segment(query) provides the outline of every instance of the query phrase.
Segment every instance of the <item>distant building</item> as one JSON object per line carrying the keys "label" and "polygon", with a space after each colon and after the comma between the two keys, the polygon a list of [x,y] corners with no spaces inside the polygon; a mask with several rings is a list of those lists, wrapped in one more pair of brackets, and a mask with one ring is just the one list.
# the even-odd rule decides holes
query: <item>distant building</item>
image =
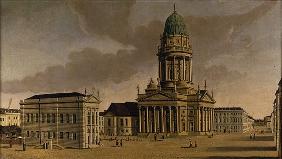
{"label": "distant building", "polygon": [[86,148],[90,147],[95,144],[99,137],[99,117],[98,110],[100,101],[99,97],[92,94],[88,95],[83,94],[75,92],[72,93],[65,93],[45,94],[35,95],[20,102],[21,109],[22,125],[21,123],[23,135],[25,138],[27,144],[34,145],[41,144],[45,142],[50,139],[52,139],[54,144],[57,144],[64,147],[82,148]]}
{"label": "distant building", "polygon": [[247,113],[243,108],[239,107],[218,107],[220,108],[215,108],[214,116],[215,120],[214,119],[215,123],[214,122],[216,132],[223,133],[244,133],[253,130],[253,125],[254,119],[250,116]]}
{"label": "distant building", "polygon": [[99,112],[99,129],[100,133],[99,131],[100,136],[103,135],[104,135],[104,112]]}
{"label": "distant building", "polygon": [[266,126],[265,123],[264,119],[255,119],[254,122],[254,126]]}
{"label": "distant building", "polygon": [[271,115],[269,116],[265,116],[264,119],[264,123],[266,127],[270,130],[271,128],[271,123],[272,125],[271,120]]}
{"label": "distant building", "polygon": [[8,109],[0,108],[0,126],[20,126],[20,110],[18,109]]}
{"label": "distant building", "polygon": [[138,129],[138,110],[137,103],[133,102],[127,102],[125,103],[112,103],[108,109],[104,112],[104,131],[105,135],[110,136],[122,136],[137,135]]}

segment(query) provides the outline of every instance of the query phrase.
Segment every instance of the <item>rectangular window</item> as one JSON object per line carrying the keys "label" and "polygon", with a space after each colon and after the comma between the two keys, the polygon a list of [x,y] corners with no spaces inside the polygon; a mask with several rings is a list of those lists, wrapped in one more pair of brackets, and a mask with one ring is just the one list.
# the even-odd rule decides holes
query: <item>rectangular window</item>
{"label": "rectangular window", "polygon": [[38,122],[39,120],[39,114],[37,113],[35,118],[35,122]]}
{"label": "rectangular window", "polygon": [[50,123],[51,122],[50,118],[50,114],[47,114],[47,123]]}
{"label": "rectangular window", "polygon": [[45,114],[42,114],[42,123],[46,122],[45,121]]}
{"label": "rectangular window", "polygon": [[123,126],[124,125],[123,120],[124,119],[120,119],[120,125]]}
{"label": "rectangular window", "polygon": [[56,115],[54,114],[52,114],[52,123],[55,123],[56,119]]}
{"label": "rectangular window", "polygon": [[95,116],[93,111],[92,113],[92,124],[96,123],[95,122]]}
{"label": "rectangular window", "polygon": [[125,125],[128,126],[128,119],[125,119]]}
{"label": "rectangular window", "polygon": [[52,132],[48,131],[48,136],[49,140],[51,137],[51,133]]}
{"label": "rectangular window", "polygon": [[99,115],[97,111],[96,113],[96,117],[95,115],[96,120],[95,124],[98,125],[98,119]]}
{"label": "rectangular window", "polygon": [[73,133],[73,140],[76,140],[77,138],[77,137],[76,133]]}
{"label": "rectangular window", "polygon": [[76,123],[77,122],[76,115],[77,114],[73,114],[73,123]]}
{"label": "rectangular window", "polygon": [[33,124],[34,121],[33,114],[29,114],[31,115],[31,119],[30,119]]}
{"label": "rectangular window", "polygon": [[66,132],[66,135],[67,139],[70,139],[70,133],[68,132]]}
{"label": "rectangular window", "polygon": [[60,114],[60,123],[63,123],[64,122],[63,115],[64,114]]}
{"label": "rectangular window", "polygon": [[62,132],[60,132],[60,139],[63,139],[64,137],[64,133]]}
{"label": "rectangular window", "polygon": [[87,122],[89,126],[90,124],[90,120],[91,116],[88,115],[87,119],[88,117],[88,122]]}
{"label": "rectangular window", "polygon": [[36,131],[36,134],[37,138],[41,138],[40,137],[39,131]]}
{"label": "rectangular window", "polygon": [[27,114],[27,122],[30,122],[30,114]]}
{"label": "rectangular window", "polygon": [[111,119],[108,119],[108,126],[111,126]]}
{"label": "rectangular window", "polygon": [[69,123],[70,123],[70,115],[68,114],[66,114],[66,122]]}

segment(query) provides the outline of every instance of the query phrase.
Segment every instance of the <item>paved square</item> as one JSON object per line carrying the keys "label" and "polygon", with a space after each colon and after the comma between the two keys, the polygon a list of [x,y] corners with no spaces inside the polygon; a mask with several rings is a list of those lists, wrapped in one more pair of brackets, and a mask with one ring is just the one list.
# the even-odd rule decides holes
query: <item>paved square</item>
{"label": "paved square", "polygon": [[188,146],[189,142],[189,137],[166,138],[164,141],[155,141],[147,139],[142,139],[142,141],[123,141],[123,147],[115,147],[115,141],[110,141],[102,140],[103,146],[98,148],[78,150],[80,149],[49,150],[33,149],[32,147],[28,147],[27,151],[21,151],[21,146],[15,145],[11,148],[4,148],[8,145],[2,145],[1,152],[2,158],[13,159],[22,159],[20,158],[29,159],[33,158],[48,159],[52,158],[65,159],[91,158],[116,159],[141,159],[158,158],[162,159],[181,158],[229,158],[273,158],[277,157],[277,153],[275,150],[273,138],[270,134],[258,134],[255,140],[250,140],[249,134],[226,134],[222,135],[216,135],[212,138],[208,138],[207,136],[197,136],[191,137],[193,145],[196,140],[198,146],[195,148],[182,148]]}

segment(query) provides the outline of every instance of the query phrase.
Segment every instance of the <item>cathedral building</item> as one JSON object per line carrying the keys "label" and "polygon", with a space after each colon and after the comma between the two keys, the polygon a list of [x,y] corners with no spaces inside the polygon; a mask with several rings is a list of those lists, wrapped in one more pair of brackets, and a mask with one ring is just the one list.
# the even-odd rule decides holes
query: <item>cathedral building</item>
{"label": "cathedral building", "polygon": [[159,64],[159,69],[158,71],[159,75],[157,83],[151,79],[145,90],[145,94],[140,93],[138,87],[138,99],[137,97],[139,113],[139,134],[159,133],[175,135],[204,134],[214,130],[213,124],[214,118],[214,105],[215,101],[212,95],[206,89],[201,89],[193,84],[192,61],[192,56],[193,54],[189,36],[187,32],[183,17],[175,11],[166,19],[164,30],[160,40],[160,45],[157,53]]}

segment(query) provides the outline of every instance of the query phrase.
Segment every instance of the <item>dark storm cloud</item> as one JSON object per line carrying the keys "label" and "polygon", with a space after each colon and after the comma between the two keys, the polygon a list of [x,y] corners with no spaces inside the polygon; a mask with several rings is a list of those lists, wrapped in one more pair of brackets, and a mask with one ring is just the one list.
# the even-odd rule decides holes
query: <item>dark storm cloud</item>
{"label": "dark storm cloud", "polygon": [[84,31],[88,34],[94,35],[98,34],[99,35],[109,35],[113,39],[123,43],[127,45],[128,38],[132,33],[132,28],[130,27],[128,19],[130,15],[130,11],[131,7],[135,4],[134,0],[125,1],[121,0],[115,1],[106,1],[108,0],[100,1],[82,1],[74,0],[68,2],[69,7],[76,13],[81,23],[80,25]]}
{"label": "dark storm cloud", "polygon": [[[131,7],[135,3],[131,1],[124,3],[117,2],[113,3],[90,3],[94,1],[72,1],[69,5],[77,15],[80,21],[81,28],[88,34],[94,36],[98,35],[103,36],[107,36],[126,45],[134,46],[134,50],[120,50],[115,54],[104,54],[93,48],[86,48],[80,51],[71,53],[69,57],[70,61],[64,66],[55,66],[47,68],[44,72],[37,73],[36,75],[27,77],[22,80],[9,81],[4,83],[2,89],[3,92],[23,92],[28,90],[33,91],[44,92],[61,91],[66,88],[70,90],[105,82],[110,81],[117,83],[127,80],[141,69],[144,68],[150,70],[157,60],[156,54],[159,37],[163,29],[163,23],[159,21],[151,21],[148,25],[131,28],[128,22]],[[242,46],[232,46],[232,41],[241,31],[243,27],[250,24],[268,12],[274,5],[274,3],[264,3],[245,14],[228,16],[218,16],[196,17],[190,16],[184,17],[189,30],[192,34],[191,38],[194,51],[194,75],[197,75],[196,80],[202,80],[206,79],[212,81],[216,79],[225,82],[242,78],[244,76],[236,71],[230,71],[224,66],[218,66],[206,67],[205,65],[211,57],[215,57],[227,53],[234,53],[231,48]],[[217,82],[210,82],[215,85],[220,84]],[[252,42],[250,38],[247,43]],[[103,46],[107,47],[107,43]]]}

